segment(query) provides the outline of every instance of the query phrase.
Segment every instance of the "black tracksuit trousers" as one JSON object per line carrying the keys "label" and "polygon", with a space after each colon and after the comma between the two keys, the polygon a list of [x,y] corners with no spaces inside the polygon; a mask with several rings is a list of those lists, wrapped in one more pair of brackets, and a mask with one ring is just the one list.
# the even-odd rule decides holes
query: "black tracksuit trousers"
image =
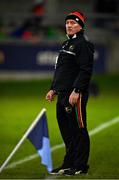
{"label": "black tracksuit trousers", "polygon": [[86,106],[88,98],[88,92],[80,94],[80,96],[77,105],[76,104],[73,108],[69,103],[69,96],[71,92],[60,92],[62,93],[58,93],[57,110],[57,117],[58,123],[62,137],[64,141],[66,148],[66,154],[64,158],[63,167],[72,167],[78,169],[86,169],[87,167],[88,157],[89,159],[90,142],[89,137],[86,125]]}

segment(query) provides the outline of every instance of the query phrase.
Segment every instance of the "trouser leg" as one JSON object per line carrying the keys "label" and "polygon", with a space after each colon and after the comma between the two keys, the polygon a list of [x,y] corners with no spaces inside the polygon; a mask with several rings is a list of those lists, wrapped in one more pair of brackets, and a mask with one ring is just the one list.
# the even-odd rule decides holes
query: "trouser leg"
{"label": "trouser leg", "polygon": [[73,166],[77,168],[84,168],[84,170],[87,166],[89,156],[90,148],[90,140],[89,135],[87,130],[86,113],[86,106],[88,98],[88,94],[80,94],[80,95],[77,105],[75,107],[75,113],[76,111],[75,115],[77,122],[79,128],[78,129],[76,133],[76,137],[74,141],[74,149],[75,153],[74,158],[74,162]]}
{"label": "trouser leg", "polygon": [[72,166],[73,158],[72,151],[73,153],[72,145],[73,139],[72,141],[71,130],[71,121],[70,123],[69,119],[67,119],[66,115],[65,108],[62,104],[58,102],[57,105],[57,118],[59,127],[63,140],[65,144],[66,150],[66,154],[64,158],[63,165],[63,166],[70,167]]}

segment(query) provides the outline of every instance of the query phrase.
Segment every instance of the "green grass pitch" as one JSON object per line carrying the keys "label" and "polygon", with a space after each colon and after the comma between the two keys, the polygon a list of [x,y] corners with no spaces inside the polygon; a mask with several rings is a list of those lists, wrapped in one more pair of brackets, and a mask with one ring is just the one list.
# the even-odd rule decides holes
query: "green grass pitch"
{"label": "green grass pitch", "polygon": [[[2,164],[11,152],[29,126],[44,106],[47,110],[47,114],[49,131],[51,145],[52,147],[58,144],[62,144],[62,139],[58,127],[55,115],[55,105],[56,101],[49,103],[45,101],[45,95],[48,90],[50,86],[50,79],[45,80],[21,81],[1,81],[0,84],[0,166]],[[86,179],[119,179],[119,122],[90,137],[91,145],[90,157],[89,161],[90,167],[89,171],[87,175],[79,175],[69,178]],[[88,128],[89,131],[95,128],[101,124],[109,121],[116,117],[119,117],[119,75],[96,75],[92,78],[98,84],[100,92],[98,96],[94,97],[90,95],[89,101],[87,106]],[[40,163],[41,159],[38,157],[30,161],[28,161],[10,169],[4,169],[0,175],[0,179],[46,179],[48,178],[53,179],[53,174],[52,176],[48,174],[46,168]],[[28,140],[25,141],[9,163],[15,162],[30,156],[31,155],[36,153],[36,150]],[[55,167],[59,166],[62,162],[65,151],[64,147],[52,152],[53,164],[54,168]],[[67,179],[69,177],[59,176],[55,179]]]}

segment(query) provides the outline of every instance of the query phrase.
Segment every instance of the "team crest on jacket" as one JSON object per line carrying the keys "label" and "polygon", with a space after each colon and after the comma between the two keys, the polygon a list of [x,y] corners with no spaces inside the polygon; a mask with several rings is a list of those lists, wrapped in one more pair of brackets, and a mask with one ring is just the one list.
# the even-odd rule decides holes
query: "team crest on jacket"
{"label": "team crest on jacket", "polygon": [[74,45],[70,45],[69,48],[70,51],[73,51],[74,49]]}

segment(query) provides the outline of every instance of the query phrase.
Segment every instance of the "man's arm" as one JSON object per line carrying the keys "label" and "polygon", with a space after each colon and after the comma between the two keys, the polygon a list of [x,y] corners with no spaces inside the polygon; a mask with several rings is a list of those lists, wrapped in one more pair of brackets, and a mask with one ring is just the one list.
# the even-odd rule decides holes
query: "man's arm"
{"label": "man's arm", "polygon": [[[79,54],[77,54],[77,61],[79,68],[79,73],[74,82],[73,87],[74,89],[71,94],[69,98],[69,102],[73,107],[76,103],[77,105],[78,98],[79,100],[80,93],[88,89],[89,84],[92,73],[93,65],[93,56],[94,50],[92,44],[91,43],[89,47],[88,45],[90,44],[84,43],[80,46],[80,49],[78,50]],[[91,45],[92,47],[90,47]]]}
{"label": "man's arm", "polygon": [[82,42],[82,43],[78,49],[77,47],[77,63],[79,67],[79,73],[76,78],[73,85],[73,88],[75,88],[81,92],[87,90],[88,88],[92,73],[93,69],[94,55],[93,57],[94,52],[94,48],[93,44],[92,44],[89,42]]}

